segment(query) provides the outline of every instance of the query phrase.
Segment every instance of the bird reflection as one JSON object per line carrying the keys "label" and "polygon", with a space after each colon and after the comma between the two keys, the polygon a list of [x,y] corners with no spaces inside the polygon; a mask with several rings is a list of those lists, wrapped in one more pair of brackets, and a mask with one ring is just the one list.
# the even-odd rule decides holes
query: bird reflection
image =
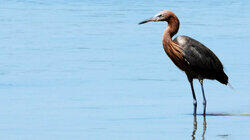
{"label": "bird reflection", "polygon": [[197,120],[196,115],[194,115],[193,126],[192,139],[193,140],[195,140],[195,135],[197,128]]}
{"label": "bird reflection", "polygon": [[[195,140],[196,136],[195,136],[197,129],[197,117],[198,116],[194,115],[193,122],[193,129],[192,136],[192,140]],[[203,127],[202,140],[205,140],[205,135],[207,127],[206,117],[207,116],[203,115]]]}

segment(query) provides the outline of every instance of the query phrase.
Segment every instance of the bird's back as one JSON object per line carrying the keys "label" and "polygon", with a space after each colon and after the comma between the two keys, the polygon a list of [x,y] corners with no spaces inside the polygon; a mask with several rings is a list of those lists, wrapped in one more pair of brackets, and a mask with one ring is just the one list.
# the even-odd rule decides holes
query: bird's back
{"label": "bird's back", "polygon": [[183,56],[188,65],[187,68],[186,73],[190,73],[193,78],[197,78],[200,77],[208,79],[215,79],[224,84],[228,84],[228,78],[226,74],[224,73],[223,66],[219,59],[218,58],[212,51],[202,44],[194,39],[191,38],[187,36],[177,36],[173,41],[181,47],[183,51]]}

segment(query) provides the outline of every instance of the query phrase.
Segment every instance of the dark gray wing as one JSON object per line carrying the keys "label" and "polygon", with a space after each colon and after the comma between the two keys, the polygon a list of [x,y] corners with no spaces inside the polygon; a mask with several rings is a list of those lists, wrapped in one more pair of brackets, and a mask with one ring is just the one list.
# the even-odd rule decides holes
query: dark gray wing
{"label": "dark gray wing", "polygon": [[178,36],[178,37],[174,39],[174,42],[181,46],[183,49],[184,57],[186,60],[188,64],[190,69],[197,74],[202,76],[202,75],[210,77],[211,76],[216,75],[214,74],[223,72],[223,66],[219,59],[218,58],[212,51],[196,40],[186,36]]}

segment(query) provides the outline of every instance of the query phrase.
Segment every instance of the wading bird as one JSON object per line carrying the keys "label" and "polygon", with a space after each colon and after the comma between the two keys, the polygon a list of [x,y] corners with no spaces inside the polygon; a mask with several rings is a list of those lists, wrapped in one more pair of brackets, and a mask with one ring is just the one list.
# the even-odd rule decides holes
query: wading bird
{"label": "wading bird", "polygon": [[205,96],[203,85],[203,80],[206,79],[216,80],[223,84],[228,85],[228,77],[225,73],[223,69],[223,65],[218,58],[212,51],[202,44],[194,39],[187,36],[179,36],[172,40],[172,38],[178,31],[180,23],[176,15],[172,12],[168,10],[164,10],[153,17],[144,21],[143,21],[138,24],[143,24],[149,22],[153,22],[164,21],[168,22],[168,25],[164,32],[163,39],[163,47],[166,53],[176,66],[180,69],[185,72],[190,83],[193,97],[194,115],[196,115],[197,103],[195,92],[193,86],[193,79],[198,79],[201,85],[202,92],[203,96],[203,114],[206,115],[206,106],[207,102]]}

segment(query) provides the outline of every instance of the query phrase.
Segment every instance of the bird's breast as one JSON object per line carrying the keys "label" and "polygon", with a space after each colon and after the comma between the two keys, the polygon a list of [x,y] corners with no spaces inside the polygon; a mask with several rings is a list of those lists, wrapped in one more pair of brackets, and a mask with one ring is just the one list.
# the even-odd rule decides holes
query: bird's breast
{"label": "bird's breast", "polygon": [[186,69],[187,65],[188,65],[183,56],[184,56],[182,49],[179,45],[174,43],[174,42],[169,43],[163,42],[163,46],[164,50],[168,56],[176,66],[180,69],[184,71],[186,71]]}

